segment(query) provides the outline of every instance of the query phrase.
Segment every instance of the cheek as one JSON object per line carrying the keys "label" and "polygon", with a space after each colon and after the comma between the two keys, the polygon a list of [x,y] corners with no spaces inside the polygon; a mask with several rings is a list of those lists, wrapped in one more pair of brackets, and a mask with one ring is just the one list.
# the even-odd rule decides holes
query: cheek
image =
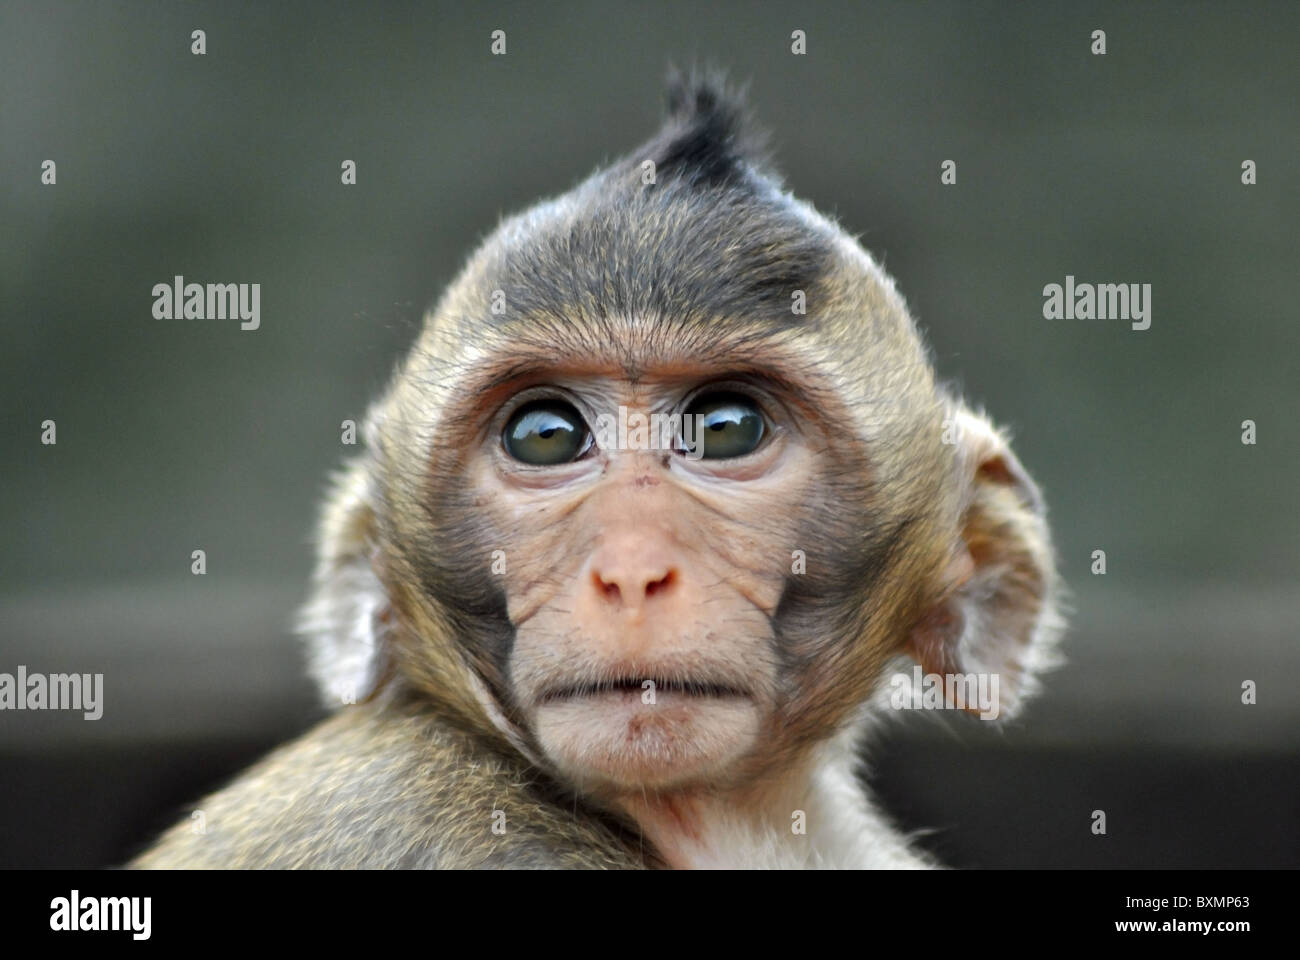
{"label": "cheek", "polygon": [[701,513],[691,533],[700,572],[699,580],[706,595],[700,598],[705,603],[715,603],[715,592],[733,590],[766,618],[773,618],[792,579],[804,574],[809,543],[798,532],[797,504],[734,497],[731,502]]}
{"label": "cheek", "polygon": [[[568,603],[583,564],[583,555],[590,552],[590,538],[582,536],[579,526],[560,520],[549,524],[543,514],[528,524],[522,524],[503,540],[507,543],[500,567],[505,595],[507,615],[512,625],[521,629],[531,626],[535,619],[558,606],[562,608]],[[542,519],[544,526],[537,527],[537,519]]]}
{"label": "cheek", "polygon": [[543,498],[525,496],[517,492],[498,488],[477,498],[483,520],[483,549],[492,555],[491,573],[505,595],[507,619],[516,627],[525,624],[564,589],[580,565],[583,552],[589,548],[592,533],[574,515],[577,502],[553,497]]}

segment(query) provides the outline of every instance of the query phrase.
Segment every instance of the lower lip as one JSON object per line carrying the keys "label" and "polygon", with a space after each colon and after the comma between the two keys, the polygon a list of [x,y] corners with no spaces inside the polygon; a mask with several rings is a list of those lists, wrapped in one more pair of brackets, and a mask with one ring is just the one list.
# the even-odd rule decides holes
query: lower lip
{"label": "lower lip", "polygon": [[615,689],[557,697],[540,704],[532,718],[535,731],[544,750],[554,761],[593,788],[621,790],[665,789],[708,776],[744,755],[760,734],[760,709],[752,696],[691,694],[677,689],[655,689],[653,702],[636,686]]}

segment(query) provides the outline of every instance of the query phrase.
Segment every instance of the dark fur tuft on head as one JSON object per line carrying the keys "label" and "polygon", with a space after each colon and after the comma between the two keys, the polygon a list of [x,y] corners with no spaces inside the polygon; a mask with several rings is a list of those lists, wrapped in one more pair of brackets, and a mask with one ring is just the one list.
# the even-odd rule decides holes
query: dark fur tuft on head
{"label": "dark fur tuft on head", "polygon": [[[819,224],[779,189],[780,181],[764,162],[761,137],[748,119],[742,98],[717,72],[670,75],[667,120],[652,138],[561,197],[506,225],[490,249],[492,268],[476,280],[481,289],[505,291],[512,309],[499,315],[489,311],[475,315],[489,325],[512,325],[521,317],[554,317],[561,327],[589,334],[579,352],[590,353],[610,341],[606,317],[657,318],[660,337],[680,336],[682,331],[740,322],[778,332],[810,321],[791,310],[792,291],[802,290],[812,299],[831,268],[836,227],[824,220]],[[645,161],[654,162],[654,178],[645,178]]]}
{"label": "dark fur tuft on head", "polygon": [[668,119],[661,130],[639,155],[654,161],[657,175],[680,178],[694,185],[715,186],[732,183],[742,178],[746,168],[763,169],[766,159],[766,136],[751,120],[745,105],[743,91],[730,86],[721,70],[700,71],[693,69],[686,75],[675,67],[670,69],[667,81]]}

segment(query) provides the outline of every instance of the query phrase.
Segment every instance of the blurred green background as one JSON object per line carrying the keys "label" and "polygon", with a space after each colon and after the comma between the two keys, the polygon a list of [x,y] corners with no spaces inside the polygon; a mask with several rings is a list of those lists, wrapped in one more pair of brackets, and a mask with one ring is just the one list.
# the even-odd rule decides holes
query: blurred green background
{"label": "blurred green background", "polygon": [[[106,717],[94,724],[59,715],[0,715],[0,752],[14,775],[0,786],[0,864],[114,862],[192,797],[316,715],[288,624],[311,570],[310,530],[327,473],[350,451],[339,443],[339,421],[359,418],[414,334],[422,312],[500,217],[567,188],[656,129],[667,64],[716,63],[744,82],[792,191],[839,219],[892,272],[928,336],[939,371],[1014,432],[1018,454],[1043,486],[1076,611],[1064,669],[1029,716],[1004,736],[926,719],[904,723],[878,751],[879,788],[905,825],[942,827],[934,847],[951,862],[1144,865],[1300,863],[1299,595],[1297,217],[1300,212],[1300,5],[1293,3],[992,4],[988,3],[23,3],[0,4],[0,462],[0,669],[106,671]],[[178,274],[193,282],[260,282],[262,329],[244,334],[236,321],[153,320],[151,287]],[[1121,320],[1043,320],[1041,288],[1065,279],[1152,284],[1152,328],[1139,334]],[[1088,810],[1121,809],[1108,848],[1086,834]],[[1259,683],[1259,705],[1239,705],[1243,679]],[[506,30],[508,55],[489,56],[489,33]],[[39,444],[44,419],[58,421],[58,446]],[[939,164],[957,161],[958,185],[940,186]],[[1107,551],[1107,576],[1089,575],[1092,550]],[[193,549],[207,551],[208,576],[190,575]],[[791,30],[807,31],[808,55],[790,54]],[[342,160],[357,161],[357,186],[339,184]],[[1258,163],[1258,186],[1240,184],[1242,160]],[[1108,54],[1090,55],[1090,32],[1106,30]],[[1241,420],[1258,423],[1258,445],[1241,445]],[[207,55],[190,54],[191,30],[206,30]],[[40,184],[43,160],[57,161],[57,186]]]}

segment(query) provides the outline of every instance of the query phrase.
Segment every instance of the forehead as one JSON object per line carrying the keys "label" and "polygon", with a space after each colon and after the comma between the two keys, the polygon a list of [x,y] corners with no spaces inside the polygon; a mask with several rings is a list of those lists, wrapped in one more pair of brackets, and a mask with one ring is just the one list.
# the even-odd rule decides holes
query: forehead
{"label": "forehead", "polygon": [[520,337],[535,329],[583,354],[597,351],[635,369],[687,348],[696,356],[739,347],[747,341],[807,326],[811,312],[800,308],[818,295],[831,268],[835,227],[815,219],[760,177],[718,185],[676,181],[648,186],[616,169],[598,176],[561,199],[545,205],[506,226],[489,246],[477,284],[490,288],[499,305],[473,318],[482,325]]}

